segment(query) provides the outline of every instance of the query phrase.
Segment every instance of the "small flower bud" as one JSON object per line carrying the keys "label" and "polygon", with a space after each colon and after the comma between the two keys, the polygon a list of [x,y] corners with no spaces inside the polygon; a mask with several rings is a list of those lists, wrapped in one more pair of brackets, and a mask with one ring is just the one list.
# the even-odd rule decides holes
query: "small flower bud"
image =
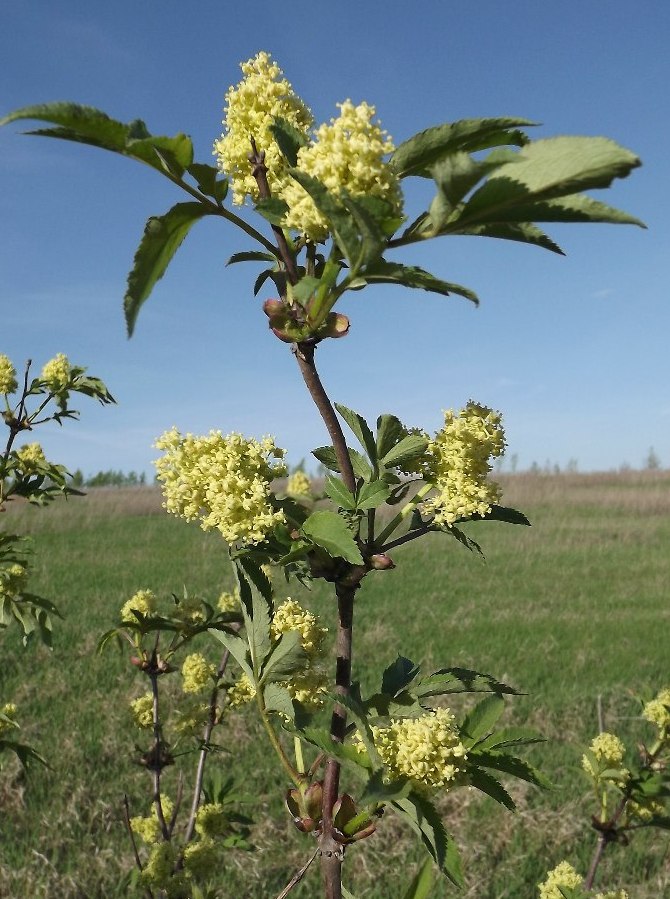
{"label": "small flower bud", "polygon": [[389,570],[395,568],[396,566],[392,559],[385,553],[378,553],[369,557],[368,561],[371,568],[375,570]]}
{"label": "small flower bud", "polygon": [[350,321],[347,316],[339,313],[331,312],[327,317],[325,323],[318,329],[317,336],[320,338],[339,338],[344,336],[348,333],[350,326]]}
{"label": "small flower bud", "polygon": [[271,318],[280,314],[284,311],[285,307],[282,300],[274,298],[270,298],[265,301],[262,308],[265,314],[270,318]]}

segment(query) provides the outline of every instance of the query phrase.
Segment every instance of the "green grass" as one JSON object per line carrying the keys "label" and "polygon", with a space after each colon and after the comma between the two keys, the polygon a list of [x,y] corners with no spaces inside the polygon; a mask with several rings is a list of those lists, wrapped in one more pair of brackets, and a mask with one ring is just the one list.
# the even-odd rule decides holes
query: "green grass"
{"label": "green grass", "polygon": [[[594,839],[587,823],[592,810],[578,769],[582,746],[597,732],[597,703],[601,701],[606,725],[634,745],[643,732],[631,694],[669,684],[670,474],[658,473],[587,476],[513,476],[505,481],[505,502],[524,510],[534,523],[532,529],[489,523],[469,526],[487,554],[486,565],[448,537],[434,536],[393,552],[397,569],[368,577],[357,599],[354,645],[355,676],[370,688],[398,651],[429,666],[462,665],[491,673],[528,694],[510,701],[509,722],[532,724],[549,742],[533,750],[533,759],[557,786],[550,792],[513,788],[520,809],[514,816],[468,790],[445,797],[445,821],[461,847],[467,874],[465,896],[474,899],[532,899],[537,881],[563,857],[585,871]],[[25,725],[22,737],[38,746],[53,767],[48,772],[33,768],[28,778],[11,762],[0,773],[0,895],[12,898],[104,899],[129,895],[122,879],[133,862],[121,815],[124,791],[137,814],[148,806],[147,776],[133,762],[134,731],[127,712],[127,701],[145,689],[127,658],[112,651],[96,655],[97,636],[115,622],[119,607],[137,588],[150,587],[158,593],[180,592],[183,586],[213,598],[231,582],[225,550],[217,538],[163,514],[154,491],[102,490],[47,510],[12,508],[5,522],[35,536],[34,590],[56,601],[66,618],[55,623],[55,649],[23,649],[14,633],[1,636],[0,701],[15,700]],[[271,759],[251,710],[231,720],[231,749],[211,763],[235,773],[253,799],[255,853],[233,852],[220,878],[222,896],[255,899],[276,896],[311,851],[312,842],[295,831],[282,808],[283,778]],[[376,835],[348,851],[345,882],[359,899],[398,899],[420,852],[391,815],[385,816]],[[636,899],[657,899],[670,891],[667,835],[657,834],[608,851],[602,869],[602,884],[627,888]],[[334,601],[321,585],[310,596],[291,584],[290,595],[310,603],[333,629]],[[316,869],[290,894],[298,899],[320,895]],[[436,899],[458,895],[445,883],[432,894]]]}

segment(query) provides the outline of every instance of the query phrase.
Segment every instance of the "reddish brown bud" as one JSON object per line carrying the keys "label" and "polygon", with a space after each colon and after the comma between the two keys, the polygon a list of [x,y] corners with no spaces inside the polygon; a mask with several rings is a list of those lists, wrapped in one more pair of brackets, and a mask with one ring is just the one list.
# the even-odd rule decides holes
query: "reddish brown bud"
{"label": "reddish brown bud", "polygon": [[271,318],[272,317],[281,314],[285,308],[283,301],[279,299],[271,299],[266,300],[263,305],[263,310],[266,315]]}
{"label": "reddish brown bud", "polygon": [[368,561],[371,568],[375,570],[389,570],[396,567],[392,559],[385,553],[378,553],[380,554],[375,554],[369,557]]}
{"label": "reddish brown bud", "polygon": [[323,325],[318,329],[317,336],[320,338],[337,338],[345,336],[348,332],[350,327],[350,322],[347,316],[339,313],[331,312],[328,315]]}

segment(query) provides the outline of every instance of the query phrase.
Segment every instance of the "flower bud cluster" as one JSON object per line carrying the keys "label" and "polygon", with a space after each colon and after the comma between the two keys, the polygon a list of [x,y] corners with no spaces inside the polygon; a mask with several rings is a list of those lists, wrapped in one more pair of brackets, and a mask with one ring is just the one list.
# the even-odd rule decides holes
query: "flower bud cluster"
{"label": "flower bud cluster", "polygon": [[[602,769],[618,768],[623,760],[625,753],[625,747],[623,743],[616,735],[606,732],[602,732],[592,740],[589,749]],[[598,771],[594,769],[592,760],[585,754],[582,759],[582,768],[592,777],[598,777]]]}
{"label": "flower bud cluster", "polygon": [[232,179],[233,203],[241,206],[248,195],[255,201],[259,199],[258,185],[253,175],[249,159],[252,138],[255,140],[258,150],[264,152],[269,186],[273,195],[280,195],[286,182],[290,180],[287,164],[270,130],[276,118],[283,118],[306,136],[313,120],[310,110],[294,92],[279,66],[273,61],[267,52],[261,51],[253,58],[241,64],[244,77],[237,86],[231,86],[225,95],[226,105],[223,122],[225,129],[223,136],[214,143],[214,153],[217,157],[220,170]]}
{"label": "flower bud cluster", "polygon": [[[364,102],[355,107],[349,99],[338,105],[341,114],[328,124],[322,124],[316,131],[314,142],[298,151],[297,168],[320,181],[332,193],[337,195],[344,191],[354,198],[363,196],[380,198],[390,204],[390,215],[400,215],[402,208],[402,197],[396,175],[382,158],[395,149],[387,133],[374,120],[376,108]],[[328,222],[318,210],[312,198],[297,181],[291,181],[284,189],[282,197],[290,209],[284,221],[287,227],[296,229],[314,242],[325,240],[329,231]]]}
{"label": "flower bud cluster", "polygon": [[15,596],[21,593],[25,586],[28,576],[28,572],[25,566],[19,563],[14,563],[6,567],[0,569],[0,597],[5,596]]}
{"label": "flower bud cluster", "polygon": [[216,673],[216,669],[214,665],[206,660],[202,654],[196,652],[188,655],[184,660],[181,671],[183,680],[182,684],[182,688],[185,693],[199,693],[213,686]]}
{"label": "flower bud cluster", "polygon": [[419,788],[435,789],[454,786],[459,776],[464,770],[467,752],[460,739],[454,716],[449,709],[439,708],[417,718],[393,719],[388,727],[372,727],[374,744],[392,779],[405,777],[410,779]]}
{"label": "flower bud cluster", "polygon": [[153,696],[151,692],[147,692],[142,696],[130,702],[130,706],[133,719],[137,727],[144,729],[150,729],[153,725]]}
{"label": "flower bud cluster", "polygon": [[29,474],[35,471],[48,463],[41,446],[37,441],[23,446],[16,452],[16,457],[24,474]]}
{"label": "flower bud cluster", "polygon": [[[152,805],[151,814],[146,817],[138,816],[130,818],[130,824],[131,830],[141,838],[145,843],[150,844],[158,843],[162,836],[161,827],[158,818],[155,806]],[[164,817],[166,821],[170,820],[174,808],[172,800],[167,795],[161,795],[161,805]]]}
{"label": "flower bud cluster", "polygon": [[436,492],[422,503],[423,511],[433,517],[436,524],[450,527],[457,520],[475,515],[485,516],[500,497],[500,487],[486,479],[491,469],[490,458],[502,455],[505,448],[505,439],[500,414],[471,400],[458,414],[448,409],[444,414],[444,425],[429,442],[425,455],[416,469],[425,482],[433,485]]}
{"label": "flower bud cluster", "polygon": [[120,616],[122,621],[130,623],[137,623],[138,619],[133,612],[138,612],[145,617],[151,617],[157,615],[157,600],[155,595],[150,589],[143,589],[136,592],[121,608]]}
{"label": "flower bud cluster", "polygon": [[297,470],[289,477],[286,486],[285,491],[288,496],[297,497],[307,497],[311,495],[311,482],[309,477],[303,470]]}
{"label": "flower bud cluster", "polygon": [[[539,899],[565,899],[561,888],[568,890],[575,890],[582,886],[583,878],[568,861],[563,861],[548,873],[546,880],[538,885],[539,893]],[[595,899],[629,899],[628,893],[624,890],[615,890],[613,891],[593,893],[587,893]],[[586,895],[580,891],[579,896]]]}
{"label": "flower bud cluster", "polygon": [[206,436],[182,435],[174,428],[162,435],[154,445],[166,453],[155,462],[157,478],[163,484],[164,506],[168,512],[179,515],[189,521],[199,519],[203,530],[218,529],[228,543],[240,542],[251,545],[262,542],[275,525],[285,521],[283,512],[274,510],[269,502],[270,481],[286,474],[286,467],[281,461],[286,451],[277,447],[271,437],[265,437],[260,442],[237,433],[223,436],[220,431],[212,431]]}
{"label": "flower bud cluster", "polygon": [[0,394],[6,395],[14,393],[17,388],[16,371],[11,361],[8,356],[4,354],[0,354]]}
{"label": "flower bud cluster", "polygon": [[656,725],[663,732],[670,730],[670,688],[663,688],[654,699],[645,704],[643,711],[644,718],[651,723]]}
{"label": "flower bud cluster", "polygon": [[43,367],[40,378],[53,393],[58,393],[64,390],[70,382],[72,374],[72,367],[66,355],[60,352],[52,359],[47,362]]}

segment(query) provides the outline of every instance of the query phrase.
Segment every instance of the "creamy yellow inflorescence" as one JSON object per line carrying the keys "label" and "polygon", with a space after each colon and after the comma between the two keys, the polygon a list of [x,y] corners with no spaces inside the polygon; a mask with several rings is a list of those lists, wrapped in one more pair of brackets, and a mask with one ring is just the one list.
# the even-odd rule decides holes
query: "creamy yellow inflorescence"
{"label": "creamy yellow inflorescence", "polygon": [[[384,157],[395,149],[387,133],[374,121],[375,107],[363,102],[356,106],[348,100],[339,105],[340,115],[317,129],[313,143],[298,151],[297,168],[320,181],[331,192],[337,195],[344,190],[354,198],[364,196],[379,198],[390,203],[389,216],[398,216],[402,209],[402,197],[396,175],[384,161]],[[312,241],[323,241],[329,233],[328,223],[318,210],[309,194],[294,180],[286,184],[282,197],[289,208],[284,224],[304,234]]]}
{"label": "creamy yellow inflorescence", "polygon": [[202,654],[196,652],[188,655],[184,660],[181,671],[183,680],[182,684],[182,688],[185,693],[198,693],[213,686],[216,669],[214,665],[206,660]]}
{"label": "creamy yellow inflorescence", "polygon": [[294,92],[279,66],[273,61],[268,53],[263,51],[241,65],[244,77],[237,86],[231,86],[226,94],[226,107],[224,117],[224,135],[214,143],[214,153],[217,157],[220,170],[231,178],[234,204],[242,205],[247,196],[256,201],[259,197],[257,182],[253,176],[249,158],[251,151],[251,137],[255,140],[258,150],[264,152],[268,181],[272,194],[280,195],[289,178],[287,164],[270,130],[276,118],[283,118],[306,136],[313,120],[310,110]]}
{"label": "creamy yellow inflorescence", "polygon": [[430,712],[417,718],[393,719],[388,727],[372,727],[374,744],[392,778],[405,777],[412,780],[417,787],[431,789],[452,787],[462,772],[467,758],[467,752],[460,739],[454,716],[449,709],[441,708]]}
{"label": "creamy yellow inflorescence", "polygon": [[567,861],[563,861],[548,873],[547,878],[544,882],[538,885],[539,889],[539,899],[563,899],[563,895],[560,890],[559,887],[574,888],[578,887],[582,884],[583,879],[579,873]]}
{"label": "creamy yellow inflorescence", "polygon": [[28,572],[24,565],[18,563],[14,563],[4,568],[0,569],[0,596],[14,596],[21,593],[27,580]]}
{"label": "creamy yellow inflorescence", "polygon": [[301,470],[296,471],[288,478],[286,488],[286,494],[294,497],[309,496],[311,493],[311,482],[309,476]]}
{"label": "creamy yellow inflorescence", "polygon": [[16,372],[12,363],[8,356],[4,354],[0,354],[0,394],[12,394],[17,388]]}
{"label": "creamy yellow inflorescence", "polygon": [[153,727],[153,696],[151,692],[148,692],[130,703],[131,712],[136,726],[143,729],[147,729]]}
{"label": "creamy yellow inflorescence", "polygon": [[44,465],[47,461],[42,448],[38,442],[34,442],[23,446],[17,451],[17,457],[24,472],[29,473]]}
{"label": "creamy yellow inflorescence", "polygon": [[136,592],[123,606],[120,613],[121,620],[125,622],[137,623],[138,619],[133,613],[136,611],[145,617],[151,617],[156,614],[157,606],[157,602],[155,594],[151,590],[143,589]]}
{"label": "creamy yellow inflorescence", "polygon": [[448,409],[444,414],[444,425],[429,442],[424,458],[417,470],[426,482],[433,485],[436,492],[423,502],[422,506],[425,513],[434,517],[435,524],[450,526],[459,519],[477,515],[485,516],[500,498],[500,487],[486,478],[491,469],[490,458],[502,455],[505,449],[505,439],[500,413],[470,400],[458,414]]}
{"label": "creamy yellow inflorescence", "polygon": [[272,621],[271,628],[272,637],[276,639],[282,634],[292,631],[297,631],[300,635],[302,647],[311,660],[318,655],[321,651],[327,628],[321,627],[316,616],[304,608],[296,601],[288,597],[275,611]]}
{"label": "creamy yellow inflorescence", "polygon": [[68,383],[71,377],[71,365],[66,355],[61,352],[45,364],[40,375],[40,379],[45,382],[48,388],[54,393],[61,391]]}
{"label": "creamy yellow inflorescence", "polygon": [[665,688],[659,692],[655,699],[651,701],[644,706],[643,715],[645,719],[654,724],[661,730],[670,730],[670,688]]}
{"label": "creamy yellow inflorescence", "polygon": [[[607,768],[615,768],[619,766],[623,760],[625,753],[625,747],[623,743],[617,736],[607,732],[602,732],[592,740],[589,748],[600,764]],[[591,761],[585,754],[582,759],[582,766],[585,771],[592,776],[597,774],[593,769]]]}
{"label": "creamy yellow inflorescence", "polygon": [[286,451],[277,447],[272,438],[266,437],[259,441],[248,439],[235,432],[224,437],[220,431],[212,431],[206,436],[182,435],[174,428],[160,436],[155,447],[165,452],[155,463],[158,480],[162,483],[165,509],[190,521],[200,519],[203,530],[218,529],[228,543],[240,542],[252,545],[261,543],[276,525],[285,522],[283,511],[274,511],[269,501],[271,480],[286,474],[286,467],[281,461]]}

